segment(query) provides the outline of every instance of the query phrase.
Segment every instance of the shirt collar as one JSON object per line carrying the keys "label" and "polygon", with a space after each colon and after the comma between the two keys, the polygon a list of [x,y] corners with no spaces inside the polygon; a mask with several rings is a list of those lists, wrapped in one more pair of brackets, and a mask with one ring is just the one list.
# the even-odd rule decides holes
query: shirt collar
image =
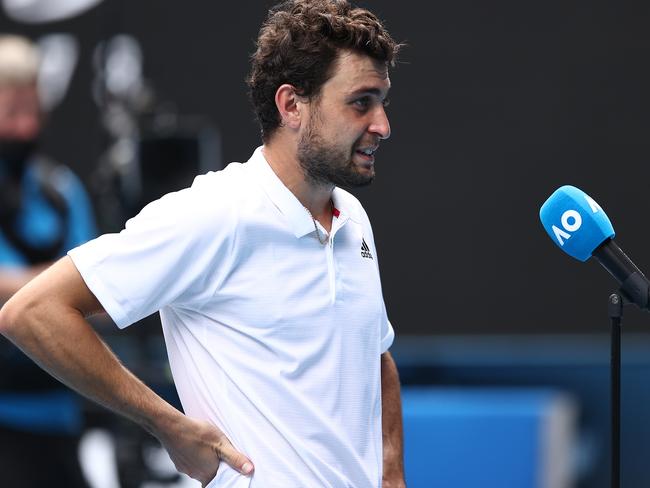
{"label": "shirt collar", "polygon": [[262,151],[263,145],[255,150],[248,163],[267,195],[278,209],[285,217],[297,239],[314,231],[314,224],[311,217],[304,207],[291,191],[285,186],[275,173],[266,160]]}
{"label": "shirt collar", "polygon": [[[285,217],[295,236],[300,238],[315,231],[312,218],[297,198],[281,181],[270,166],[262,151],[263,146],[259,146],[254,152],[247,164],[251,169],[267,195],[278,209]],[[334,212],[340,228],[347,219],[344,210],[339,207],[343,202],[343,198],[339,198],[340,189],[334,188],[332,199],[335,208]]]}

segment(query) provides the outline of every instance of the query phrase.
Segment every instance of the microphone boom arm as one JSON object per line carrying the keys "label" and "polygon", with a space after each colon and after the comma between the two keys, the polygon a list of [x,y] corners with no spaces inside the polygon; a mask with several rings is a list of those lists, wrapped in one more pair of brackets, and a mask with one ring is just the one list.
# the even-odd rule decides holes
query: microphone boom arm
{"label": "microphone boom arm", "polygon": [[650,282],[640,270],[627,256],[613,240],[608,239],[593,251],[592,255],[621,285],[620,290],[623,296],[630,302],[634,303],[642,309],[647,311],[650,304]]}

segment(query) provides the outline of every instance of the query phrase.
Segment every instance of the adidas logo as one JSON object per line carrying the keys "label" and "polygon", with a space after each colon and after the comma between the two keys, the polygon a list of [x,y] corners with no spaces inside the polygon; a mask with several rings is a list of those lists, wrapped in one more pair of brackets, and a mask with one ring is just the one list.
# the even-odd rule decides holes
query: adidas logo
{"label": "adidas logo", "polygon": [[362,238],[361,253],[361,257],[366,258],[373,259],[373,257],[370,251],[370,249],[365,241],[366,240]]}

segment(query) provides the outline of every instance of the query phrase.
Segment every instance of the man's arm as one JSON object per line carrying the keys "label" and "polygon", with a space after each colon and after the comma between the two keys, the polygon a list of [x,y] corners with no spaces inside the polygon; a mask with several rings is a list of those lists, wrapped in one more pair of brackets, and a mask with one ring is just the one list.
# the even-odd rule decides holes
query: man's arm
{"label": "man's arm", "polygon": [[383,445],[383,479],[382,488],[405,488],[403,461],[403,434],[400,389],[398,372],[394,361],[388,351],[381,355],[382,415]]}
{"label": "man's arm", "polygon": [[0,332],[14,343],[43,368],[68,386],[100,404],[134,421],[156,436],[167,450],[177,469],[205,484],[214,477],[221,459],[237,470],[246,474],[252,470],[252,463],[242,454],[236,451],[221,431],[211,424],[187,417],[157,395],[123,366],[84,318],[103,311],[101,305],[86,285],[70,258],[66,256],[34,279],[12,297],[0,312]]}

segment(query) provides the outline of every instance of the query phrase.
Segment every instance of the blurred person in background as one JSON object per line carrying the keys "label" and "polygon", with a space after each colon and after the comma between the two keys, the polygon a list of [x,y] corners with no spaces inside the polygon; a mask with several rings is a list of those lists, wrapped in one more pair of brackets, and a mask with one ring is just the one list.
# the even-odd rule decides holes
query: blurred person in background
{"label": "blurred person in background", "polygon": [[[245,164],[231,163],[226,169],[196,177],[192,186],[150,203],[117,234],[107,234],[75,249],[19,291],[1,310],[0,330],[52,374],[99,403],[139,423],[161,441],[177,468],[211,488],[318,488],[404,488],[401,409],[397,369],[389,351],[394,335],[383,299],[372,227],[360,202],[344,189],[368,185],[375,176],[375,157],[381,141],[391,136],[385,108],[390,87],[389,72],[400,48],[376,16],[343,0],[292,0],[274,6],[260,32],[249,78],[252,102],[262,130],[262,144]],[[121,329],[156,311],[160,312],[170,364],[184,412],[179,412],[124,367],[88,324],[85,317],[106,311]]]}
{"label": "blurred person in background", "polygon": [[[38,152],[38,142],[45,116],[38,91],[39,50],[28,39],[13,35],[0,35],[0,302],[4,303],[22,286],[70,249],[96,236],[95,224],[89,199],[80,181],[68,168],[51,160]],[[82,414],[78,397],[38,367],[3,337],[0,344],[0,486],[25,488],[48,487],[74,488],[87,486],[80,468],[77,451],[82,424]]]}

